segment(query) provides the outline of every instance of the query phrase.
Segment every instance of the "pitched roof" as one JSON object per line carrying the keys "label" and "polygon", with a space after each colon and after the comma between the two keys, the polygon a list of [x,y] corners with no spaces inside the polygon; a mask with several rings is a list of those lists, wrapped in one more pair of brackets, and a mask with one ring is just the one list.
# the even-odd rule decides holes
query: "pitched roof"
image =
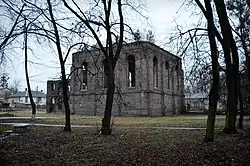
{"label": "pitched roof", "polygon": [[0,86],[0,90],[4,90],[11,91],[11,89]]}
{"label": "pitched roof", "polygon": [[[32,96],[35,97],[41,97],[45,98],[46,96],[46,94],[42,92],[38,91],[33,91],[32,89],[31,93],[32,91]],[[27,97],[28,95],[29,97],[28,92],[24,91],[23,92],[19,92],[12,95],[8,97],[10,98],[13,97],[25,97],[27,93]]]}
{"label": "pitched roof", "polygon": [[204,99],[208,97],[208,94],[204,93],[193,93],[195,94],[187,95],[184,97],[187,99]]}

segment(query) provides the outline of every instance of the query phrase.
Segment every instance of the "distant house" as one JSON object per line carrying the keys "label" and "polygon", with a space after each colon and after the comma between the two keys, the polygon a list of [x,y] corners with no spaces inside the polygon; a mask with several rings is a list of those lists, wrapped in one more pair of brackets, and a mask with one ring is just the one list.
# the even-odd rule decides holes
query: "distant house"
{"label": "distant house", "polygon": [[[202,112],[206,110],[208,110],[209,105],[208,94],[204,93],[197,93],[193,94],[190,94],[185,96],[186,109],[187,113],[189,111]],[[223,110],[225,107],[225,103],[224,105],[222,101],[218,101],[217,108],[218,112],[219,110]]]}
{"label": "distant house", "polygon": [[[30,102],[27,88],[26,87],[25,91],[20,92],[13,94],[8,97],[8,102],[11,104],[9,105],[13,107],[17,104],[21,104],[30,105]],[[40,91],[33,91],[32,89],[32,95],[33,99],[37,106],[38,105],[46,105],[46,95],[42,90]]]}
{"label": "distant house", "polygon": [[208,109],[208,96],[204,94],[200,93],[196,93],[194,94],[186,95],[185,98],[186,108],[187,106],[186,111],[200,111],[204,112],[203,111]]}

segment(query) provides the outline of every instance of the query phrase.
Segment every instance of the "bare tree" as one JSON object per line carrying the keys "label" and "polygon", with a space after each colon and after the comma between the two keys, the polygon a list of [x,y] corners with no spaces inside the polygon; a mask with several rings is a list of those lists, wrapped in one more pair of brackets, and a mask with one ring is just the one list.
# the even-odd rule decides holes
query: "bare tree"
{"label": "bare tree", "polygon": [[228,92],[227,105],[228,110],[227,113],[226,122],[224,130],[225,133],[233,133],[237,132],[235,125],[236,121],[237,112],[238,94],[239,79],[238,75],[239,71],[239,61],[237,49],[235,41],[232,33],[231,26],[229,22],[225,4],[224,1],[222,1],[214,0],[215,4],[217,13],[219,18],[219,21],[223,38],[223,49],[225,60],[226,65],[227,87]]}
{"label": "bare tree", "polygon": [[[238,20],[238,23],[234,23],[232,24],[232,28],[233,32],[237,35],[236,37],[236,41],[238,45],[238,48],[242,48],[245,59],[246,69],[242,72],[244,73],[240,73],[240,77],[239,81],[244,79],[247,78],[248,82],[247,84],[249,84],[250,82],[250,56],[249,58],[250,50],[250,7],[248,7],[247,2],[244,0],[233,0],[235,1],[229,0],[231,1],[227,1],[227,8],[229,12],[229,15],[234,19]],[[239,128],[243,128],[243,119],[244,113],[243,102],[243,98],[242,99],[243,94],[247,94],[247,95],[244,96],[246,99],[250,92],[249,85],[245,85],[241,85],[239,82],[239,93],[240,111],[239,124]],[[243,93],[241,89],[245,89],[244,90],[242,90],[247,92]],[[240,88],[243,86],[245,88]]]}
{"label": "bare tree", "polygon": [[[79,13],[71,7],[69,5],[65,0],[63,0],[65,6],[90,30],[100,49],[104,55],[106,59],[108,71],[107,74],[108,82],[106,103],[105,107],[104,116],[102,120],[102,125],[101,134],[107,135],[111,134],[111,123],[112,107],[114,98],[115,84],[115,77],[114,72],[117,61],[119,58],[122,47],[123,42],[124,26],[122,10],[122,4],[121,0],[118,0],[117,5],[117,10],[119,17],[119,23],[112,23],[111,18],[112,8],[114,5],[111,0],[103,0],[101,4],[102,4],[102,12],[104,13],[104,17],[102,18],[102,22],[92,20],[88,19],[86,15],[75,1],[72,1],[75,6],[79,11]],[[102,43],[99,37],[94,29],[94,25],[104,28],[104,30],[106,33],[106,40],[105,47]],[[115,35],[116,33],[112,31],[113,26],[119,25],[119,35]],[[97,1],[96,5],[98,6],[99,4]],[[115,38],[115,43],[114,41]]]}
{"label": "bare tree", "polygon": [[28,90],[29,98],[32,109],[32,115],[31,119],[33,120],[35,119],[36,111],[36,105],[33,99],[33,97],[31,89],[29,77],[28,72],[28,35],[27,31],[28,27],[26,23],[26,19],[25,18],[24,29],[24,48],[25,54],[24,52],[25,58],[25,74],[27,86]]}
{"label": "bare tree", "polygon": [[8,73],[1,73],[0,80],[0,86],[4,88],[8,88],[9,86],[8,82],[9,78],[10,78]]}
{"label": "bare tree", "polygon": [[64,131],[71,131],[70,118],[70,109],[69,105],[68,88],[68,81],[66,77],[65,67],[65,63],[62,52],[60,40],[59,33],[58,31],[56,22],[54,18],[52,6],[50,0],[47,0],[48,5],[49,9],[49,12],[52,24],[53,24],[55,38],[56,48],[57,46],[58,55],[60,63],[61,71],[61,76],[63,88],[63,98],[65,113],[65,124]]}
{"label": "bare tree", "polygon": [[137,29],[133,34],[133,40],[136,41],[140,41],[142,38],[141,33],[139,29]]}
{"label": "bare tree", "polygon": [[217,47],[216,43],[215,30],[213,19],[213,15],[212,8],[210,2],[210,0],[204,0],[205,6],[207,11],[208,19],[207,17],[208,27],[207,25],[208,32],[208,36],[210,44],[211,55],[212,61],[212,73],[213,77],[212,80],[213,80],[211,89],[209,95],[209,107],[207,123],[206,133],[204,141],[213,141],[214,139],[214,131],[215,119],[217,107],[217,105],[219,97],[219,73],[218,54]]}
{"label": "bare tree", "polygon": [[[9,32],[5,33],[3,32],[3,33],[0,37],[1,41],[0,46],[0,51],[1,55],[0,60],[0,64],[3,63],[6,57],[3,55],[5,55],[4,52],[5,47],[10,44],[10,43],[14,41],[12,39],[16,37],[18,35],[15,32],[16,29],[18,24],[20,23],[20,18],[24,10],[25,5],[22,5],[22,6],[19,11],[15,11],[17,12],[17,16],[12,26],[11,27]],[[3,4],[7,5],[5,6],[4,6],[5,8],[9,8],[9,6],[8,2],[4,1],[3,0]],[[4,19],[6,18],[2,18],[0,19]],[[3,7],[2,5],[1,8],[3,8]],[[2,29],[0,30],[4,31]],[[3,10],[5,9],[1,9]],[[9,10],[11,9],[7,9]]]}
{"label": "bare tree", "polygon": [[18,23],[19,23],[19,19],[21,15],[23,12],[25,6],[24,4],[21,8],[15,21],[11,28],[11,29],[7,35],[3,40],[0,45],[0,50],[2,50],[5,45],[6,47],[6,45],[11,38]]}
{"label": "bare tree", "polygon": [[10,88],[13,94],[17,93],[19,91],[20,85],[20,80],[14,79],[13,83],[10,85]]}
{"label": "bare tree", "polygon": [[148,30],[146,36],[147,41],[150,41],[148,42],[154,43],[155,41],[155,37],[152,30]]}
{"label": "bare tree", "polygon": [[[239,62],[237,49],[234,38],[232,33],[231,26],[229,22],[225,5],[224,1],[220,1],[216,0],[214,1],[218,17],[219,17],[219,22],[221,29],[221,35],[217,28],[215,28],[215,34],[217,39],[220,43],[223,49],[224,56],[226,67],[225,71],[226,73],[227,95],[227,113],[225,126],[224,131],[226,133],[233,133],[237,132],[235,125],[237,113],[238,93],[239,79],[238,75],[239,67]],[[195,0],[195,1],[203,13],[206,18],[207,20],[208,18],[207,12],[199,0]]]}

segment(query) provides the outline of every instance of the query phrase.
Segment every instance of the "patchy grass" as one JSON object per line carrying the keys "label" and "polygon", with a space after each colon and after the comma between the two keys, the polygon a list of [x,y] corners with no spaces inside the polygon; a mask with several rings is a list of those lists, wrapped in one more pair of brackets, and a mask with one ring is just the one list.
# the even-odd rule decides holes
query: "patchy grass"
{"label": "patchy grass", "polygon": [[[0,112],[0,116],[4,116],[6,114],[10,114],[16,117],[31,117],[32,111],[30,110],[21,110],[17,111],[12,111],[4,112]],[[37,110],[36,115],[36,116],[43,117],[63,117],[63,114],[59,113],[46,113],[46,111],[44,110]]]}
{"label": "patchy grass", "polygon": [[12,129],[12,127],[10,126],[4,125],[0,125],[0,133],[1,135],[4,131]]}
{"label": "patchy grass", "polygon": [[[147,126],[164,127],[195,127],[206,128],[206,120],[207,116],[203,115],[181,115],[179,116],[175,116],[171,117],[167,116],[155,117],[112,117],[112,123],[116,126],[142,126],[149,127]],[[45,117],[42,119],[36,119],[35,123],[63,124],[65,122],[63,113],[47,113],[44,111],[37,111],[37,117]],[[100,126],[102,117],[98,116],[91,116],[75,115],[71,115],[71,124],[82,125]],[[8,114],[8,116],[31,117],[31,111],[15,111]],[[217,116],[216,121],[215,127],[220,128],[224,127],[225,121],[225,116]],[[0,120],[0,122],[35,122],[28,119],[11,119],[9,120]],[[244,125],[250,127],[250,122],[249,118],[244,120]],[[0,116],[4,116],[7,114],[0,111]]]}
{"label": "patchy grass", "polygon": [[249,136],[245,136],[237,135],[227,136],[222,133],[216,133],[216,141],[212,143],[202,143],[204,131],[198,130],[186,130],[182,131],[176,130],[142,129],[116,129],[111,136],[107,136],[97,135],[95,130],[79,128],[70,133],[62,132],[62,128],[32,127],[26,134],[10,137],[0,142],[0,165],[89,165],[179,165],[250,165],[250,140]]}
{"label": "patchy grass", "polygon": [[[206,126],[206,118],[205,116],[201,117],[193,116],[177,116],[175,117],[113,117],[112,121],[114,126],[135,126],[156,127],[194,127],[205,128]],[[100,126],[101,124],[101,117],[95,116],[80,116],[76,117],[77,116],[71,118],[71,124],[79,125],[83,125]],[[62,116],[61,118],[54,118],[36,119],[36,123],[60,124],[64,124],[65,121]],[[35,122],[28,119],[11,119],[7,120],[0,120],[0,122],[30,122],[32,123]],[[223,128],[225,123],[225,119],[220,117],[215,120],[217,121],[216,122],[215,127],[218,128]],[[244,121],[244,126],[249,127],[250,127],[250,120],[246,119]]]}
{"label": "patchy grass", "polygon": [[3,112],[5,113],[0,112],[0,117],[14,117],[15,115],[9,112]]}

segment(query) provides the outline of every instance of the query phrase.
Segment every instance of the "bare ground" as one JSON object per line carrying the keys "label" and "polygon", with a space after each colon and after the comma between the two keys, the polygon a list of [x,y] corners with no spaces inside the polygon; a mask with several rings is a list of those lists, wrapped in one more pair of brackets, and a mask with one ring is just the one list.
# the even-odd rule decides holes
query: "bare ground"
{"label": "bare ground", "polygon": [[98,135],[96,129],[87,129],[83,128],[75,129],[70,133],[62,132],[62,128],[36,127],[30,127],[28,131],[19,135],[5,138],[0,140],[0,165],[177,165],[224,165],[250,165],[250,136],[245,134],[230,135],[226,135],[219,131],[216,132],[216,138],[215,142],[209,143],[202,143],[204,130],[174,130],[152,129],[116,129],[111,136],[106,136]]}

